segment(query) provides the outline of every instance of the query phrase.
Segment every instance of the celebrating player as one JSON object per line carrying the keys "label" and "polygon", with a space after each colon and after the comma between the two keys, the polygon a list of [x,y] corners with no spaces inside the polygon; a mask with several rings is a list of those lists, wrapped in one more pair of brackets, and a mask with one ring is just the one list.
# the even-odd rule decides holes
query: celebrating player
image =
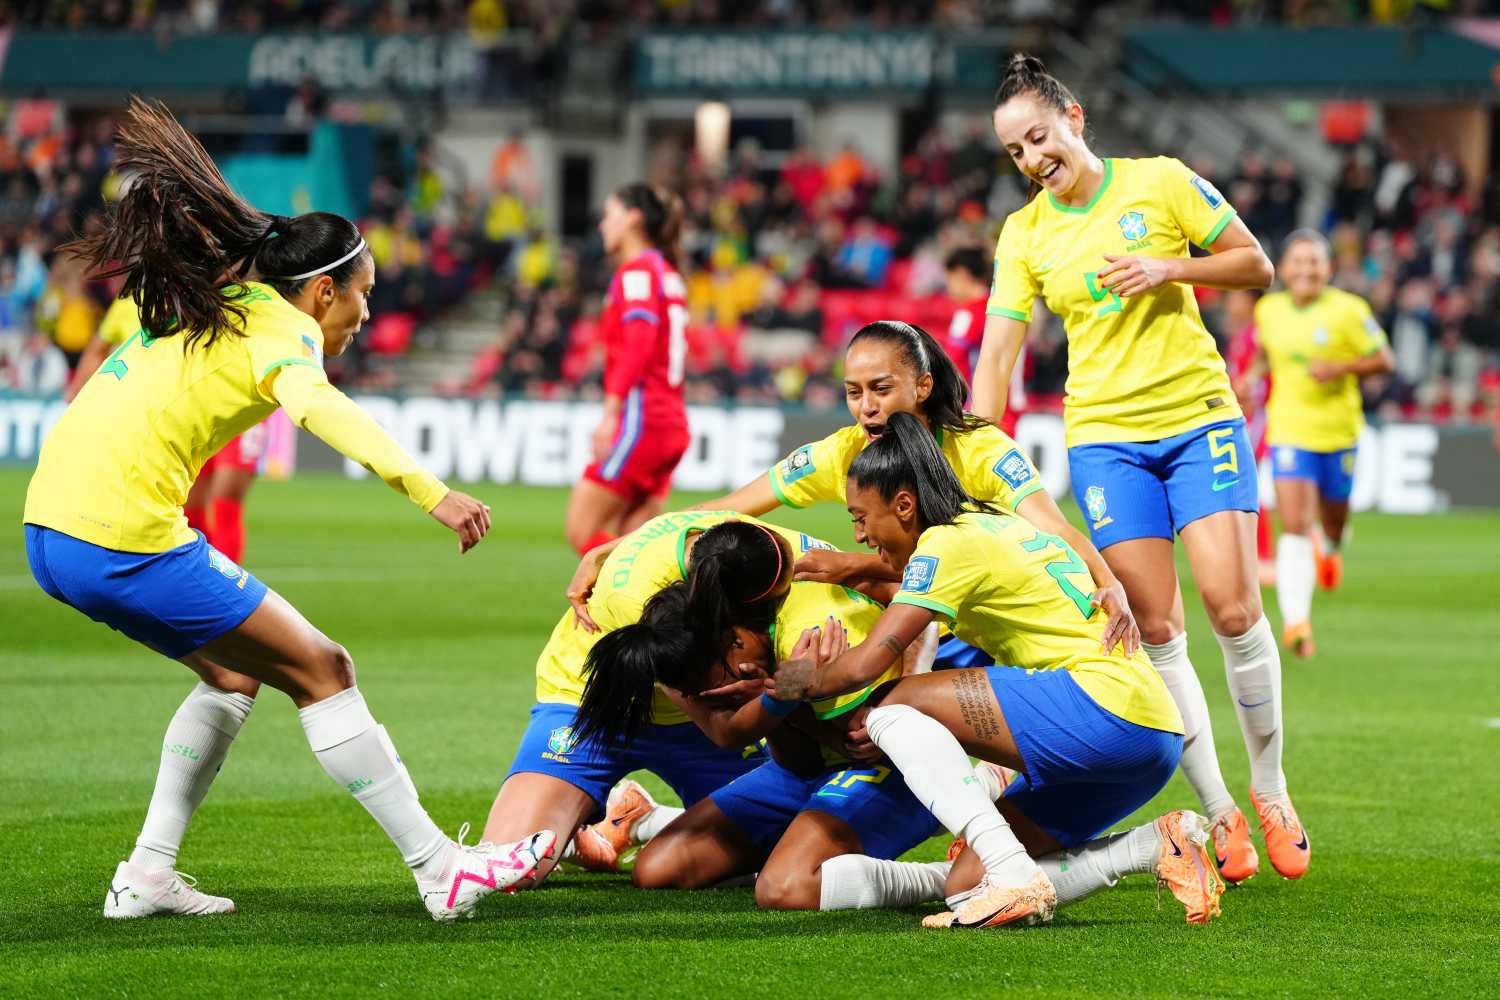
{"label": "celebrating player", "polygon": [[[855,457],[882,435],[892,413],[914,414],[933,433],[946,460],[972,495],[1014,511],[1044,531],[1065,538],[1085,560],[1095,583],[1094,600],[1109,613],[1106,639],[1110,646],[1121,639],[1132,652],[1140,640],[1123,587],[1087,538],[1067,521],[1041,483],[1036,469],[1012,439],[997,427],[964,411],[969,391],[952,360],[926,331],[905,322],[879,321],[859,329],[845,351],[844,376],[847,404],[855,423],[811,444],[801,446],[761,476],[725,497],[705,502],[702,507],[760,515],[782,505],[799,508],[823,501],[844,504],[846,475]],[[837,584],[849,576],[878,574],[883,566],[875,556],[820,550],[798,564],[801,577]],[[602,553],[595,551],[583,559],[569,587],[569,600],[583,617],[589,592],[598,576]],[[949,638],[939,650],[939,666],[969,666],[986,662],[983,655],[964,643]]]}
{"label": "celebrating player", "polygon": [[134,100],[119,134],[117,169],[138,174],[103,231],[66,248],[108,274],[126,274],[124,290],[140,307],[140,326],[101,365],[47,437],[28,491],[24,515],[27,556],[36,582],[52,597],[189,667],[201,678],[167,727],[156,786],[135,851],[117,869],[103,908],[107,917],[233,912],[231,899],[203,894],[173,871],[182,837],[265,682],[292,697],[312,752],[329,776],[352,793],[397,845],[433,918],[446,921],[471,912],[481,897],[525,878],[552,848],[553,834],[543,831],[512,844],[466,847],[447,838],[426,813],[385,729],[374,721],[357,686],[350,656],[268,587],[189,529],[181,505],[206,458],[281,405],[295,422],[370,469],[457,535],[465,552],[481,540],[489,528],[488,508],[423,471],[371,418],[329,383],[317,357],[342,353],[365,320],[374,271],[370,253],[352,222],[323,212],[283,219],[258,212],[233,192],[201,145],[160,105]]}
{"label": "celebrating player", "polygon": [[[1314,655],[1314,643],[1310,617],[1314,580],[1325,589],[1334,590],[1342,576],[1341,550],[1348,518],[1357,440],[1364,423],[1359,377],[1393,371],[1396,360],[1366,302],[1354,294],[1330,287],[1331,261],[1327,241],[1315,230],[1298,230],[1287,239],[1279,267],[1285,289],[1263,297],[1254,310],[1260,345],[1248,379],[1254,383],[1269,369],[1272,390],[1266,405],[1267,432],[1281,526],[1276,553],[1277,595],[1283,621],[1283,642],[1300,658]],[[1322,527],[1322,547],[1314,543],[1314,516]]]}
{"label": "celebrating player", "polygon": [[[1250,877],[1260,864],[1244,818],[1226,787],[1215,755],[1206,701],[1188,654],[1182,601],[1173,554],[1173,533],[1181,536],[1218,643],[1251,765],[1251,791],[1274,868],[1285,877],[1299,877],[1308,867],[1308,839],[1292,805],[1282,767],[1281,657],[1259,596],[1256,550],[1257,487],[1245,425],[1215,343],[1203,324],[1190,287],[1248,288],[1268,285],[1273,269],[1253,236],[1215,188],[1174,159],[1100,159],[1085,143],[1083,108],[1036,58],[1013,55],[997,95],[994,129],[1015,163],[1039,190],[1029,203],[1006,219],[997,247],[997,265],[976,384],[975,411],[994,420],[1006,409],[1006,386],[1037,296],[1063,320],[1070,344],[1064,425],[1074,494],[1109,565],[1124,583],[1152,660],[1171,689],[1187,727],[1182,767],[1213,823],[1222,872],[1231,882]],[[1207,257],[1189,257],[1189,242],[1211,251]]]}
{"label": "celebrating player", "polygon": [[602,318],[605,344],[604,412],[593,436],[593,460],[571,493],[566,516],[567,541],[581,553],[630,531],[662,512],[674,471],[690,442],[682,388],[686,355],[686,288],[674,264],[683,210],[677,197],[640,182],[626,185],[607,198],[599,228],[606,250],[620,265],[610,285]]}
{"label": "celebrating player", "polygon": [[[972,383],[972,375],[981,347],[990,288],[989,283],[992,267],[984,252],[974,247],[960,247],[951,252],[944,262],[948,296],[957,304],[943,345],[966,383]],[[1024,346],[1013,368],[1007,408],[998,424],[1007,435],[1014,435],[1020,415],[1025,406],[1024,372],[1025,368]]]}

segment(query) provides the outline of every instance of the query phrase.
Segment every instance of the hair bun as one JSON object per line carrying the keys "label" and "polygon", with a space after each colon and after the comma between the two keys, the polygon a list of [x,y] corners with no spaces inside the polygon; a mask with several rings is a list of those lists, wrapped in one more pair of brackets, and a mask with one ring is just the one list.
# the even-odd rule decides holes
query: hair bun
{"label": "hair bun", "polygon": [[1039,78],[1047,75],[1047,70],[1042,60],[1025,52],[1017,52],[1012,54],[1007,63],[1005,73],[1006,77],[1017,76],[1035,78]]}

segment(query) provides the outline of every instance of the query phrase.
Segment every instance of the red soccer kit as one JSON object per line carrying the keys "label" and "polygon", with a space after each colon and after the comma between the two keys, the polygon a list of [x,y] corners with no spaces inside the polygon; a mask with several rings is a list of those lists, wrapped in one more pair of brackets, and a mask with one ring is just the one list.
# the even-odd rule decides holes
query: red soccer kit
{"label": "red soccer kit", "polygon": [[[972,373],[977,364],[983,337],[988,295],[961,304],[953,315],[947,335],[942,342],[945,349],[956,365],[965,381],[972,387]],[[1001,428],[1009,435],[1014,436],[1018,420],[1026,405],[1024,377],[1026,359],[1024,345],[1014,364],[1005,413],[1000,422]]]}

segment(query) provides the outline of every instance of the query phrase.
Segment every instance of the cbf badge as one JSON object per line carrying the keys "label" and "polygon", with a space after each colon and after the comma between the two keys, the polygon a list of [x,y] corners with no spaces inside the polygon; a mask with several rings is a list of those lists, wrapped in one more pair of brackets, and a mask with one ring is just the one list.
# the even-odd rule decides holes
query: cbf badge
{"label": "cbf badge", "polygon": [[791,484],[815,471],[815,466],[812,460],[811,451],[811,445],[804,445],[796,450],[784,460],[782,470],[782,478],[785,485]]}
{"label": "cbf badge", "polygon": [[1129,242],[1136,242],[1144,238],[1147,232],[1147,227],[1145,223],[1143,214],[1137,211],[1128,211],[1119,218],[1118,223],[1123,236]]}
{"label": "cbf badge", "polygon": [[247,575],[245,571],[220,551],[209,547],[208,552],[208,557],[211,567],[230,580],[238,580]]}
{"label": "cbf badge", "polygon": [[566,756],[574,750],[577,742],[571,726],[562,726],[552,730],[548,739],[548,752],[542,756],[566,762]]}
{"label": "cbf badge", "polygon": [[1087,512],[1094,528],[1099,528],[1113,520],[1107,516],[1107,506],[1103,490],[1097,486],[1089,486],[1085,492],[1085,504]]}

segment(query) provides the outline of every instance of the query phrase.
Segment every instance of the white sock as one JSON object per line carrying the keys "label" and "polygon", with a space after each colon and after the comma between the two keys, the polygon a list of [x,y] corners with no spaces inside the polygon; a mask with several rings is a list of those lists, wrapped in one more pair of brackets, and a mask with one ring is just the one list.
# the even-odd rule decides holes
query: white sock
{"label": "white sock", "polygon": [[684,808],[658,804],[644,816],[632,824],[630,832],[631,843],[638,845],[646,844],[679,816],[686,812]]}
{"label": "white sock", "polygon": [[311,749],[330,777],[353,794],[398,847],[406,864],[421,878],[440,878],[451,859],[450,842],[422,808],[414,787],[382,726],[377,726],[356,686],[300,710],[299,714]]}
{"label": "white sock", "polygon": [[878,859],[862,855],[844,854],[823,861],[820,870],[820,910],[902,907],[942,899],[950,862],[913,863]]}
{"label": "white sock", "polygon": [[1278,539],[1276,551],[1276,591],[1284,626],[1303,623],[1309,620],[1316,573],[1313,545],[1310,537],[1283,532]]}
{"label": "white sock", "polygon": [[1209,817],[1217,817],[1233,809],[1235,804],[1222,776],[1214,745],[1211,723],[1202,686],[1187,653],[1187,636],[1184,632],[1162,644],[1143,643],[1143,648],[1167,686],[1185,723],[1184,746],[1180,761],[1180,768],[1202,803],[1204,811]]}
{"label": "white sock", "polygon": [[906,705],[882,705],[869,713],[865,723],[872,741],[881,749],[901,773],[912,792],[954,836],[963,836],[984,864],[986,870],[1004,885],[1022,885],[1031,881],[1038,869],[988,796],[966,753],[951,732],[937,721]]}
{"label": "white sock", "polygon": [[173,716],[166,731],[156,783],[143,826],[129,860],[132,864],[153,870],[174,866],[186,827],[211,786],[233,742],[254,705],[254,699],[242,694],[227,692],[200,682],[194,687]]}
{"label": "white sock", "polygon": [[980,783],[989,799],[993,802],[998,801],[1002,796],[1005,787],[996,771],[982,762],[973,764],[973,773]]}
{"label": "white sock", "polygon": [[1039,866],[1047,873],[1055,888],[1060,906],[1080,900],[1102,889],[1113,886],[1122,877],[1132,874],[1149,874],[1155,871],[1160,849],[1160,835],[1154,822],[1130,830],[1106,835],[1069,850],[1057,852],[1038,859]]}
{"label": "white sock", "polygon": [[1245,634],[1234,637],[1217,636],[1224,654],[1226,675],[1250,762],[1252,787],[1260,797],[1286,795],[1286,780],[1282,768],[1283,734],[1281,664],[1279,650],[1269,622],[1263,615]]}

